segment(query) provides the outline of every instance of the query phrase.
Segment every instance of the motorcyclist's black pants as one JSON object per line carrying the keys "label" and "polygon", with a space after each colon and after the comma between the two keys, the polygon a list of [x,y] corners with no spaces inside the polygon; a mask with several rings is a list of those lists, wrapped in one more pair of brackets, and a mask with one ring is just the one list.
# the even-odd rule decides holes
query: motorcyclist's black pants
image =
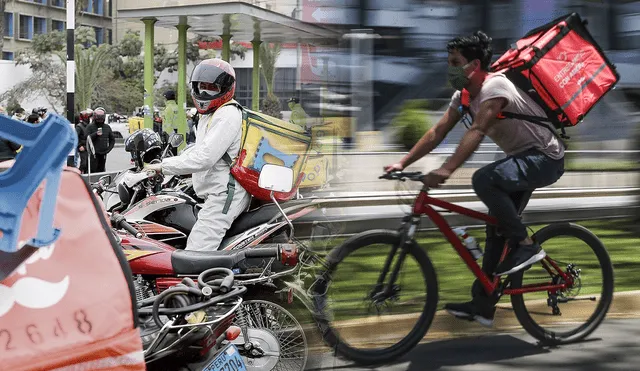
{"label": "motorcyclist's black pants", "polygon": [[91,172],[94,173],[101,172],[105,172],[106,170],[106,160],[107,154],[95,154],[95,157],[92,157],[91,168]]}

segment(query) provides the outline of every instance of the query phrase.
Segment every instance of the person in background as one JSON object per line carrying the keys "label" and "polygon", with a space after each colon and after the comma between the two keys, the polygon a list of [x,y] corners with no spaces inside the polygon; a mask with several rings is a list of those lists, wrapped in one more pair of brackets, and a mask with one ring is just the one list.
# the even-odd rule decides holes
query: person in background
{"label": "person in background", "polygon": [[37,115],[38,117],[38,121],[36,122],[41,122],[45,119],[47,112],[47,108],[43,107],[33,108],[32,113],[33,115]]}
{"label": "person in background", "polygon": [[115,137],[111,128],[106,122],[106,111],[102,108],[96,108],[93,113],[93,122],[87,126],[86,132],[87,136],[91,138],[95,151],[95,156],[90,157],[92,172],[94,168],[96,172],[102,172],[106,171],[106,162],[107,154],[112,150],[115,145]]}
{"label": "person in background", "polygon": [[[15,158],[17,153],[21,146],[18,144],[0,137],[0,161],[10,160]],[[4,107],[0,106],[0,115],[8,117],[7,113]]]}
{"label": "person in background", "polygon": [[196,128],[194,120],[195,120],[195,115],[197,114],[197,110],[195,108],[191,108],[187,113],[187,122],[188,130],[186,140],[187,144],[190,144],[195,142],[196,132]]}
{"label": "person in background", "polygon": [[33,113],[29,115],[26,120],[29,123],[36,124],[40,122],[40,117],[37,113]]}
{"label": "person in background", "polygon": [[82,111],[78,117],[78,121],[75,127],[78,138],[78,144],[79,164],[79,168],[82,174],[86,174],[88,171],[88,159],[87,136],[87,126],[89,125],[91,118],[93,114],[93,110],[88,109]]}
{"label": "person in background", "polygon": [[289,107],[292,113],[291,112],[290,122],[300,126],[303,128],[306,128],[306,123],[307,115],[302,107],[298,98],[292,97],[288,102]]}
{"label": "person in background", "polygon": [[[179,109],[175,99],[176,99],[175,92],[172,90],[167,90],[163,95],[166,100],[165,108],[162,114],[162,131],[161,136],[165,146],[167,143],[168,139],[171,134],[178,132]],[[171,147],[170,151],[172,152],[174,156],[177,155],[177,148]]]}
{"label": "person in background", "polygon": [[20,107],[16,109],[12,117],[12,119],[23,121],[25,118],[26,117],[24,108]]}

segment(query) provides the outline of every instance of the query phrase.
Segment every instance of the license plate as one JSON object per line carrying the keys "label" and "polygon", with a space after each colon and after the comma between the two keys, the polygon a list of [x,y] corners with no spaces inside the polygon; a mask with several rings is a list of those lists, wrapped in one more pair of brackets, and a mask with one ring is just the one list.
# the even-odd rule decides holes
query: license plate
{"label": "license plate", "polygon": [[235,345],[230,344],[222,350],[216,357],[213,361],[208,364],[202,371],[245,371],[247,370],[243,360],[238,350]]}

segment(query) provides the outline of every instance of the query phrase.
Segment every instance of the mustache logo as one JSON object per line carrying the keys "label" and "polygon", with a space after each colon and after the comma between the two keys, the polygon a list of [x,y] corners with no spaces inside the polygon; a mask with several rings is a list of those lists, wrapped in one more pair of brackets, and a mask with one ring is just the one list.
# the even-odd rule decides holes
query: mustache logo
{"label": "mustache logo", "polygon": [[22,278],[17,281],[10,287],[0,284],[0,318],[11,310],[15,303],[31,309],[41,309],[48,308],[58,303],[66,294],[69,284],[69,277],[65,276],[59,283],[51,283],[37,278],[29,277]]}
{"label": "mustache logo", "polygon": [[[66,276],[58,282],[53,283],[38,278],[26,276],[18,279],[10,286],[0,284],[0,318],[11,310],[15,304],[32,309],[43,309],[51,307],[59,302],[66,295],[70,281],[69,276]],[[50,246],[40,248],[23,263],[19,266],[14,274],[22,276],[26,275],[27,271],[27,266],[41,261],[46,261],[52,256],[55,249],[55,243]],[[24,241],[19,242],[22,245]]]}

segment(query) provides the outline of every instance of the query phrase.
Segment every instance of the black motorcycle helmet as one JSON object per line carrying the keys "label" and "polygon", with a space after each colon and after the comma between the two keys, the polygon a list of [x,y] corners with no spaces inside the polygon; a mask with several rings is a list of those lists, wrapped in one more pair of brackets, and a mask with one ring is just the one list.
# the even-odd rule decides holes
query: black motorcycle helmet
{"label": "black motorcycle helmet", "polygon": [[162,141],[159,134],[148,128],[135,131],[131,136],[129,136],[125,142],[125,151],[130,153],[132,159],[138,168],[142,169],[145,163],[150,163],[154,160],[161,160],[162,152]]}
{"label": "black motorcycle helmet", "polygon": [[96,108],[93,113],[93,119],[96,124],[104,124],[106,121],[106,113],[104,109],[100,107],[98,108]]}

